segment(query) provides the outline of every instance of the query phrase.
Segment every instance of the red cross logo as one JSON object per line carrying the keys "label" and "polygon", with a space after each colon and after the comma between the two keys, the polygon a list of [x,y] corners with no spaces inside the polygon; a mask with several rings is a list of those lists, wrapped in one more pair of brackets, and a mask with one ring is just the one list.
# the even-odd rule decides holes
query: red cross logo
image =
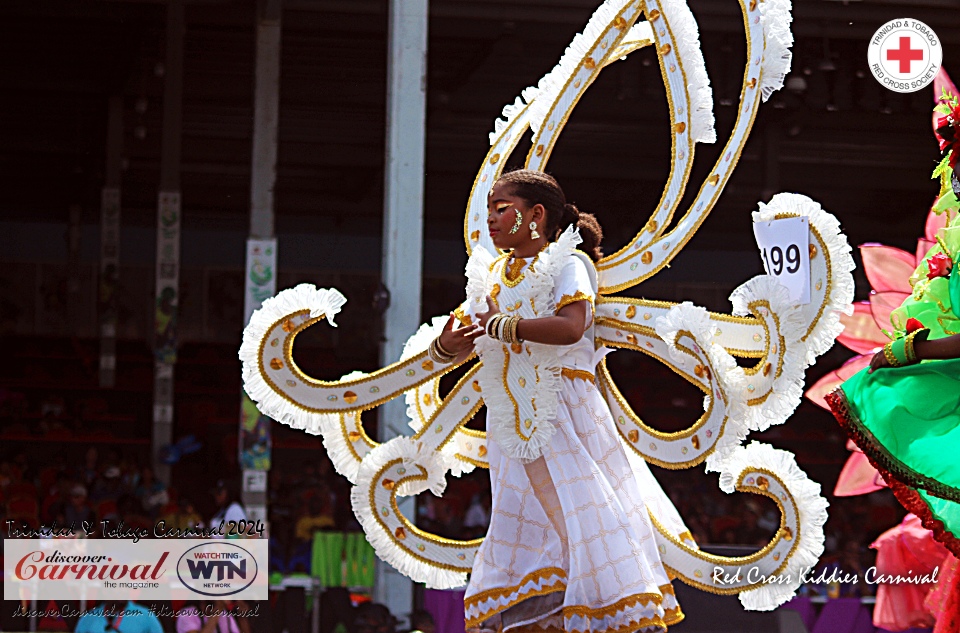
{"label": "red cross logo", "polygon": [[904,74],[909,74],[912,61],[922,61],[924,56],[923,49],[911,49],[910,44],[911,37],[902,35],[899,39],[899,48],[895,49],[889,49],[886,54],[888,61],[895,61],[899,62],[899,73]]}

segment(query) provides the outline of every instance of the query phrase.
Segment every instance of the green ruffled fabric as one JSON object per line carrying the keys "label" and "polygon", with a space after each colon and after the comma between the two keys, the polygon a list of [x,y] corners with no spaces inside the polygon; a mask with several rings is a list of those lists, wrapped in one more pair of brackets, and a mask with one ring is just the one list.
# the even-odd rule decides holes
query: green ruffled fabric
{"label": "green ruffled fabric", "polygon": [[[922,519],[925,526],[956,555],[960,556],[960,400],[960,359],[926,361],[912,366],[882,369],[871,374],[864,370],[853,376],[827,398],[837,420],[883,475],[902,504]],[[960,220],[958,216],[939,234],[940,242],[926,256],[911,279],[914,291],[891,316],[892,325],[902,336],[908,318],[915,318],[930,330],[929,338],[936,339],[960,333]],[[928,258],[945,250],[955,263],[949,276],[927,280]]]}
{"label": "green ruffled fabric", "polygon": [[948,249],[947,254],[955,261],[950,278],[938,277],[931,280],[927,279],[929,269],[927,261],[936,254],[945,252],[939,243],[927,253],[911,278],[913,293],[891,315],[891,323],[899,335],[904,333],[906,323],[909,318],[915,318],[930,330],[929,338],[935,339],[960,333],[960,272],[958,262],[960,255],[960,214],[952,220],[948,226],[939,232],[939,236]]}
{"label": "green ruffled fabric", "polygon": [[[868,440],[879,445],[879,453],[886,468],[915,487],[926,489],[960,503],[960,359],[925,362],[905,367],[879,370],[871,374],[861,371],[842,385],[850,411],[868,435]],[[960,505],[955,518],[960,528]]]}

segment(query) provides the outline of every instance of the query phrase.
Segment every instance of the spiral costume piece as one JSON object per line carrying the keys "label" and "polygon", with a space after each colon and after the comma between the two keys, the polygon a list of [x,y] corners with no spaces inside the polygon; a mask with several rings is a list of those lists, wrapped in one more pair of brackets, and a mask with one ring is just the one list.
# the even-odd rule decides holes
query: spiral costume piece
{"label": "spiral costume piece", "polygon": [[[804,195],[779,194],[754,214],[755,221],[804,216],[810,229],[811,303],[797,306],[774,279],[763,276],[747,281],[731,295],[735,314],[713,314],[695,306],[616,296],[664,269],[704,222],[735,167],[761,102],[782,86],[790,65],[789,1],[741,2],[748,48],[736,124],[719,157],[689,208],[679,210],[697,142],[715,142],[712,93],[700,48],[696,20],[684,0],[606,0],[549,74],[503,109],[468,202],[463,233],[469,255],[465,304],[456,313],[467,324],[484,296],[494,294],[502,312],[533,318],[552,315],[568,301],[587,301],[592,308],[584,337],[573,346],[509,345],[481,336],[475,343],[480,359],[446,395],[438,391],[439,378],[453,367],[436,363],[426,351],[440,325],[436,319],[415,334],[397,363],[371,373],[329,382],[306,376],[294,365],[291,350],[296,334],[340,309],[325,292],[301,288],[282,292],[253,316],[241,350],[246,388],[263,412],[287,424],[321,433],[336,467],[354,483],[353,508],[379,556],[413,579],[438,588],[462,586],[472,571],[465,612],[470,625],[498,615],[506,631],[530,624],[573,631],[660,630],[682,617],[669,580],[675,578],[707,592],[738,595],[748,609],[770,610],[794,596],[804,569],[815,565],[823,547],[826,502],[789,453],[759,443],[742,446],[747,434],[785,421],[798,403],[804,369],[832,345],[853,296],[850,249],[836,219]],[[645,214],[640,231],[625,247],[594,264],[576,250],[576,232],[568,230],[522,270],[523,281],[502,281],[504,257],[498,259],[485,226],[488,192],[529,127],[534,137],[525,167],[542,171],[577,101],[605,67],[640,47],[655,46],[668,98],[673,149],[672,169],[659,204]],[[678,469],[702,465],[718,473],[724,492],[748,492],[772,498],[781,510],[781,524],[771,541],[752,556],[729,558],[701,552],[646,464]],[[704,414],[683,431],[663,434],[637,416],[620,393],[603,360],[605,348],[639,351],[663,362],[704,393]],[[396,496],[442,491],[447,470],[456,476],[474,467],[489,467],[495,495],[488,541],[450,541],[422,531],[397,511]],[[414,433],[377,446],[360,428],[359,413],[403,394]],[[464,427],[487,404],[487,434]],[[753,359],[751,367],[740,367],[734,357]]]}

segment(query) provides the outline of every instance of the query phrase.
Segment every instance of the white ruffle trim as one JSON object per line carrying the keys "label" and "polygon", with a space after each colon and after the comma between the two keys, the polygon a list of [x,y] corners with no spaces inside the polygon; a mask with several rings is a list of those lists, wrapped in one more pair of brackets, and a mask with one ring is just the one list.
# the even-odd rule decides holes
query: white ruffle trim
{"label": "white ruffle trim", "polygon": [[[830,291],[818,322],[805,341],[807,366],[813,364],[817,357],[829,350],[834,344],[836,338],[843,330],[840,314],[853,314],[854,284],[852,272],[855,268],[850,246],[836,217],[822,209],[820,204],[806,196],[794,193],[777,193],[768,204],[760,203],[759,210],[752,213],[753,222],[772,222],[779,213],[795,214],[808,217],[811,227],[816,228],[825,244],[830,258],[831,266]],[[801,306],[806,321],[805,328],[817,317],[816,305]]]}
{"label": "white ruffle trim", "polygon": [[811,480],[797,465],[793,454],[762,443],[752,442],[732,453],[723,463],[720,478],[720,487],[724,492],[733,493],[739,477],[744,470],[755,469],[765,469],[775,474],[784,484],[796,504],[799,517],[798,545],[779,576],[785,579],[789,576],[790,582],[765,584],[761,587],[740,593],[740,601],[746,609],[764,611],[773,609],[792,598],[800,585],[802,573],[816,565],[824,549],[824,534],[823,527],[827,519],[828,502],[821,494],[821,486]]}
{"label": "white ruffle trim", "polygon": [[467,299],[476,311],[486,312],[486,299],[492,288],[490,281],[490,268],[496,258],[481,245],[477,245],[472,251],[465,268],[465,274],[467,281],[465,290]]}
{"label": "white ruffle trim", "polygon": [[[647,21],[641,21],[631,27],[626,36],[622,41],[619,48],[636,45],[644,41],[654,42],[655,40],[651,24]],[[626,56],[622,56],[618,59],[622,60],[626,59]]]}
{"label": "white ruffle trim", "polygon": [[[336,471],[348,479],[351,483],[355,484],[358,470],[361,462],[357,458],[346,434],[350,432],[356,424],[358,413],[334,414],[320,414],[312,413],[303,430],[311,435],[320,435],[324,447]],[[341,377],[340,380],[351,380],[361,378],[368,375],[360,371],[355,371]],[[344,416],[345,430],[341,425],[341,416]],[[362,432],[362,428],[355,430]]]}
{"label": "white ruffle trim", "polygon": [[[502,343],[487,336],[482,336],[475,341],[476,350],[483,360],[477,375],[480,384],[485,386],[483,394],[487,410],[487,438],[496,442],[505,456],[527,463],[538,458],[556,430],[554,423],[557,413],[559,394],[562,387],[560,362],[557,346],[528,342],[524,344],[530,348],[530,358],[536,359],[539,371],[531,396],[537,406],[533,417],[534,427],[529,437],[523,439],[517,431],[513,400],[502,386]],[[577,229],[570,226],[540,254],[533,270],[528,270],[525,276],[525,289],[530,300],[543,315],[555,311],[554,295],[555,279],[582,240]],[[479,274],[482,255],[474,265],[472,256],[467,266],[468,284],[468,299],[477,305],[486,295],[471,294],[482,287],[485,293],[492,276],[488,265],[484,271],[484,283],[470,276]],[[527,381],[535,380],[535,376],[528,376]]]}
{"label": "white ruffle trim", "polygon": [[536,97],[530,106],[530,124],[533,131],[537,132],[548,114],[553,103],[558,97],[585,57],[589,55],[597,40],[603,33],[605,29],[628,4],[631,0],[606,0],[595,11],[582,32],[575,36],[557,64],[550,72],[541,78],[536,89],[527,89],[528,91],[537,90]]}
{"label": "white ruffle trim", "polygon": [[530,86],[523,90],[520,96],[517,96],[514,102],[505,105],[502,110],[502,117],[495,120],[494,127],[494,131],[490,132],[489,137],[490,146],[494,145],[503,132],[523,110],[537,98],[540,91],[538,87]]}
{"label": "white ruffle trim", "polygon": [[276,322],[296,312],[309,309],[311,318],[325,316],[330,325],[335,327],[334,318],[347,300],[337,289],[319,289],[310,284],[301,284],[293,288],[285,290],[264,301],[261,308],[253,313],[243,333],[243,341],[239,351],[239,357],[242,363],[242,373],[244,388],[248,396],[255,402],[262,413],[282,423],[298,429],[319,428],[319,422],[315,419],[316,415],[298,406],[273,389],[261,376],[260,368],[261,360],[259,356],[262,340]]}
{"label": "white ruffle trim", "polygon": [[555,242],[549,245],[540,255],[536,263],[535,275],[531,275],[531,296],[541,313],[546,311],[553,312],[555,308],[553,292],[555,285],[555,280],[582,240],[578,229],[571,224],[561,234]]}
{"label": "white ruffle trim", "polygon": [[[408,425],[417,433],[429,419],[425,421],[420,414],[422,410],[427,416],[434,415],[441,403],[434,399],[430,405],[422,404],[423,394],[436,394],[440,378],[437,377],[415,389],[411,389],[405,393],[408,421]],[[402,361],[418,354],[427,349],[431,342],[441,334],[449,316],[435,316],[427,323],[422,324],[415,334],[410,337],[405,344],[400,359]],[[474,464],[455,458],[454,454],[472,439],[458,432],[453,441],[446,444],[441,450],[449,459],[450,474],[456,477],[472,472],[475,468]]]}
{"label": "white ruffle trim", "polygon": [[[445,316],[434,316],[429,323],[422,324],[418,329],[405,343],[400,358],[401,362],[426,351],[432,341],[440,335],[449,317]],[[426,405],[419,402],[420,394],[432,394],[436,392],[439,376],[417,388],[411,389],[405,392],[406,412],[409,419],[408,424],[415,431],[419,431],[426,422],[419,413],[422,409],[429,415],[436,410],[437,404]]]}
{"label": "white ruffle trim", "polygon": [[398,437],[373,449],[362,462],[358,472],[356,485],[351,492],[351,500],[354,511],[365,532],[368,541],[382,560],[416,582],[422,582],[431,588],[442,589],[461,587],[466,583],[466,573],[447,570],[423,562],[395,543],[391,534],[385,532],[376,515],[376,508],[370,505],[371,490],[377,492],[378,482],[375,478],[384,465],[398,458],[402,459],[408,471],[413,471],[417,465],[426,470],[426,479],[405,481],[396,490],[398,496],[414,496],[428,489],[439,497],[444,491],[446,484],[445,474],[449,467],[446,456],[419,442],[406,437]]}
{"label": "white ruffle trim", "polygon": [[[685,370],[698,361],[677,349],[676,340],[680,331],[688,331],[694,336],[696,343],[706,354],[712,366],[712,375],[727,401],[725,414],[727,419],[722,432],[717,438],[714,452],[708,457],[707,464],[709,470],[711,463],[722,459],[728,454],[738,448],[746,437],[749,429],[746,423],[745,402],[741,394],[743,385],[743,374],[733,357],[720,345],[714,342],[716,329],[705,309],[687,301],[673,307],[664,315],[655,320],[656,333],[667,345],[669,355],[677,366]],[[710,399],[714,397],[712,392],[705,396],[704,410],[709,410]]]}
{"label": "white ruffle trim", "polygon": [[792,21],[791,0],[767,0],[759,5],[764,36],[764,47],[760,86],[762,99],[765,103],[772,94],[783,87],[786,76],[790,71],[792,62],[792,53],[790,49],[793,43],[793,37],[790,27]]}
{"label": "white ruffle trim", "polygon": [[692,137],[696,142],[714,143],[716,138],[713,95],[700,44],[698,25],[685,0],[661,0],[660,6],[669,24],[677,49],[677,53],[682,62],[682,67],[687,83],[686,87],[690,100],[690,128]]}
{"label": "white ruffle trim", "polygon": [[[782,360],[780,376],[773,379],[768,399],[758,405],[745,407],[747,429],[761,432],[773,425],[784,423],[796,409],[803,396],[804,373],[807,366],[805,347],[801,340],[807,326],[798,304],[791,299],[788,289],[773,276],[759,275],[741,285],[730,296],[734,315],[750,316],[749,304],[756,300],[766,300],[779,325],[779,333],[783,340]],[[750,379],[738,365],[737,370],[742,376],[742,386],[746,385]],[[771,338],[777,337],[777,332],[770,331]]]}
{"label": "white ruffle trim", "polygon": [[[496,364],[484,362],[476,375],[480,384],[486,386],[483,391],[484,399],[487,409],[487,439],[496,442],[502,453],[507,456],[525,463],[537,459],[556,431],[554,423],[558,406],[558,395],[562,385],[560,378],[560,366],[556,352],[550,357],[544,353],[543,346],[527,343],[531,348],[531,357],[537,359],[540,365],[539,380],[534,391],[537,405],[536,416],[530,436],[522,438],[515,428],[516,420],[513,401],[500,384],[502,368]],[[498,353],[501,343],[483,335],[475,342],[478,352],[488,358]]]}

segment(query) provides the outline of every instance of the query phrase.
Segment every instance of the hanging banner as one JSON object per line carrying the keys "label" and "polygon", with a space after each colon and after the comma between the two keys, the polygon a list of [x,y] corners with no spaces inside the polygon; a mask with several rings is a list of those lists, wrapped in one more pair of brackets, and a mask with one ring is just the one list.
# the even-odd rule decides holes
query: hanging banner
{"label": "hanging banner", "polygon": [[180,238],[180,192],[160,192],[159,203],[157,242],[155,309],[155,355],[158,362],[173,364],[176,360],[177,334],[177,311],[179,294]]}
{"label": "hanging banner", "polygon": [[[276,238],[272,239],[248,239],[246,261],[245,282],[244,323],[248,322],[253,312],[261,307],[263,301],[273,296],[276,291]],[[245,470],[265,471],[270,469],[271,459],[270,418],[260,413],[256,406],[246,393],[242,393],[241,401],[239,442],[238,443],[240,467]]]}
{"label": "hanging banner", "polygon": [[116,352],[116,341],[118,314],[119,270],[120,226],[120,189],[116,187],[104,187],[102,191],[101,204],[101,237],[99,281],[98,288],[98,306],[100,349],[100,376],[99,383],[101,387],[113,387],[115,380]]}

